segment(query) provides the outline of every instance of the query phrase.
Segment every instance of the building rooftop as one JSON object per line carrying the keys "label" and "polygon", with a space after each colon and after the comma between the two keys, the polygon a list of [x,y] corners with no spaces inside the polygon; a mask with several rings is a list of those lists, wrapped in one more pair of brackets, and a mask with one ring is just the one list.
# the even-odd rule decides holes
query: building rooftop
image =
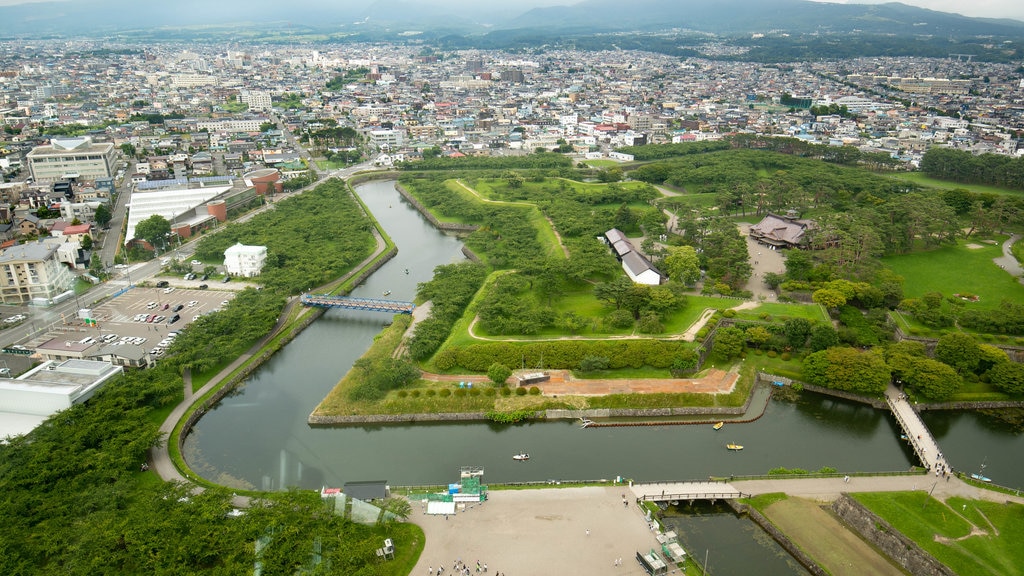
{"label": "building rooftop", "polygon": [[0,264],[11,262],[26,261],[44,261],[48,259],[57,248],[55,245],[39,242],[31,242],[31,243],[15,245],[8,248],[0,254]]}

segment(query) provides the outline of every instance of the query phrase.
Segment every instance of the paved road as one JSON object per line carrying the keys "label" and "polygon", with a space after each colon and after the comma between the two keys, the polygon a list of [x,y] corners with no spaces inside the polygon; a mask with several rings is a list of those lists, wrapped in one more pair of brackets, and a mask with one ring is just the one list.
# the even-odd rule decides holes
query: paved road
{"label": "paved road", "polygon": [[1017,277],[1024,284],[1024,269],[1011,252],[1011,246],[1021,238],[1021,234],[1014,234],[1002,244],[1003,255],[993,259],[994,262],[1013,276]]}

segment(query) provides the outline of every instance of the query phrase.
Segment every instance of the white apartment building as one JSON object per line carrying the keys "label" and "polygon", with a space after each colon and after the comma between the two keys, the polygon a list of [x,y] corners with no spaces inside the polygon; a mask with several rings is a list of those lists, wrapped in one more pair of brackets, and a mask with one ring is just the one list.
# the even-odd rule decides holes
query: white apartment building
{"label": "white apartment building", "polygon": [[254,277],[259,275],[265,263],[267,256],[267,248],[264,246],[248,246],[238,243],[225,250],[224,266],[228,274],[233,276]]}
{"label": "white apartment building", "polygon": [[49,301],[73,287],[74,277],[68,267],[58,261],[58,245],[40,242],[33,242],[7,248],[0,256],[0,302],[13,305],[22,305],[29,304],[38,299]]}
{"label": "white apartment building", "polygon": [[248,106],[249,111],[269,111],[272,107],[272,100],[271,95],[268,91],[250,90],[241,90],[239,100]]}
{"label": "white apartment building", "polygon": [[400,130],[374,130],[369,132],[370,142],[379,149],[393,149],[401,147],[404,143],[404,132]]}
{"label": "white apartment building", "polygon": [[113,143],[94,143],[90,137],[79,137],[77,138],[53,138],[49,145],[35,147],[27,156],[30,173],[36,182],[54,182],[69,176],[75,176],[85,179],[105,178],[113,175],[116,156]]}
{"label": "white apartment building", "polygon": [[265,118],[257,118],[253,119],[208,120],[198,121],[196,125],[197,130],[208,129],[211,133],[218,132],[259,132],[261,124],[267,121]]}

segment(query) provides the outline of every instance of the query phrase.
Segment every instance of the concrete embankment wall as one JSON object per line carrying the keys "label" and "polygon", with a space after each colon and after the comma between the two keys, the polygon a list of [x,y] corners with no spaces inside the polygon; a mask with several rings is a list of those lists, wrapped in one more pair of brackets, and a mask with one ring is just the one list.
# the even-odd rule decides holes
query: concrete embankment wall
{"label": "concrete embankment wall", "polygon": [[939,562],[914,542],[899,532],[884,520],[844,493],[832,505],[832,511],[849,526],[858,532],[862,538],[879,549],[909,573],[918,576],[955,576],[955,572]]}
{"label": "concrete embankment wall", "polygon": [[745,504],[740,503],[734,500],[726,500],[727,504],[738,514],[745,514],[771,537],[814,576],[828,576],[828,572],[823,569],[808,555],[802,550],[757,510]]}

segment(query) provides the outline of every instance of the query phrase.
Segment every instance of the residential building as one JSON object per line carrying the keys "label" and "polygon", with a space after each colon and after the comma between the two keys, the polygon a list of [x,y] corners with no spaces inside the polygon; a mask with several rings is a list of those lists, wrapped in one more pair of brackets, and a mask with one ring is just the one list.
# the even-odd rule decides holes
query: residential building
{"label": "residential building", "polygon": [[74,283],[74,277],[68,268],[59,262],[57,257],[58,245],[40,242],[12,246],[0,253],[0,302],[5,304],[22,305],[33,303],[51,303],[52,299],[70,290]]}
{"label": "residential building", "polygon": [[113,143],[94,143],[90,137],[80,137],[78,138],[53,138],[50,144],[34,148],[27,156],[30,172],[36,182],[53,182],[69,177],[88,179],[109,177],[113,176],[116,157]]}
{"label": "residential building", "polygon": [[248,105],[248,110],[253,112],[260,111],[269,111],[272,107],[272,102],[271,95],[268,91],[252,90],[240,90],[239,100],[243,103]]}
{"label": "residential building", "polygon": [[233,276],[254,277],[259,275],[265,263],[267,256],[267,248],[264,246],[248,246],[238,243],[225,250],[224,266],[228,274]]}

